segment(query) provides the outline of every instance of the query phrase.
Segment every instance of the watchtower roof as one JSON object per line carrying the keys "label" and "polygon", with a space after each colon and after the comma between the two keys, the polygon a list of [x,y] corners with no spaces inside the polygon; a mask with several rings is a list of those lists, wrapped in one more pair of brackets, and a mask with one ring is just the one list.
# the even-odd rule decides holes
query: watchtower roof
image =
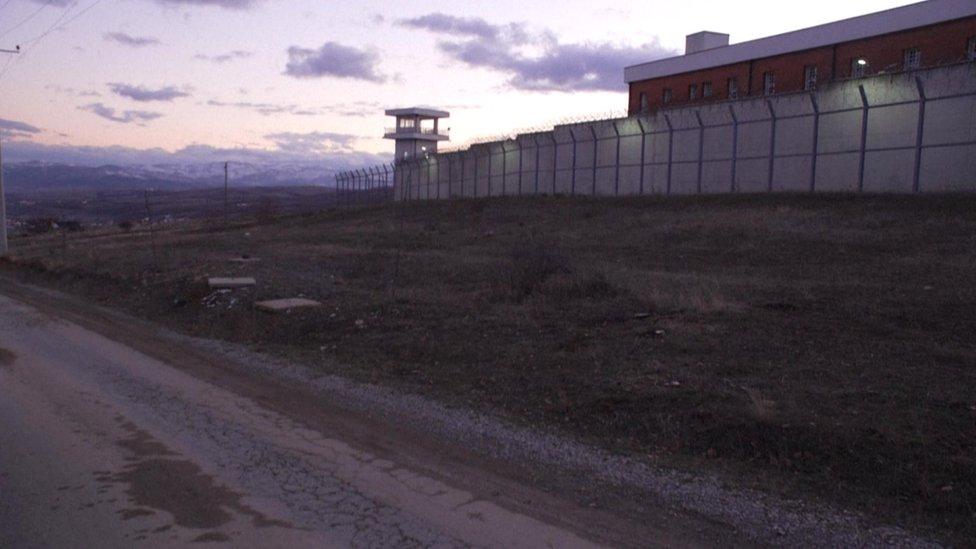
{"label": "watchtower roof", "polygon": [[422,118],[450,118],[450,112],[424,107],[411,107],[407,108],[389,109],[384,112],[388,116],[416,116]]}

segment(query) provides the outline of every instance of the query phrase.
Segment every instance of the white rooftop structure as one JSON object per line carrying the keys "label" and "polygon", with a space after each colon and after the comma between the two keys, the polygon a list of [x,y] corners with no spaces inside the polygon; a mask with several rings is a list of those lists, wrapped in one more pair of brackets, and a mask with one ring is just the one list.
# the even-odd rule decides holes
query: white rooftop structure
{"label": "white rooftop structure", "polygon": [[[976,15],[976,0],[930,0],[905,6],[773,36],[727,46],[727,35],[709,32],[698,33],[687,37],[685,55],[662,59],[625,68],[625,81],[629,83],[668,76],[833,45],[950,21]],[[724,35],[726,44],[721,44]]]}

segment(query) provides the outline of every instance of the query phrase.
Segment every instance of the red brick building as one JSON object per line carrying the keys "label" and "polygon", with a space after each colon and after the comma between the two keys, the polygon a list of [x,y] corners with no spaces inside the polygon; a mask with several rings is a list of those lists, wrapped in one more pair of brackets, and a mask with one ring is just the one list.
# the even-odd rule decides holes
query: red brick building
{"label": "red brick building", "polygon": [[761,39],[730,45],[728,34],[701,32],[687,37],[685,54],[625,68],[625,78],[629,86],[629,113],[634,114],[653,111],[659,108],[722,100],[811,90],[826,82],[976,60],[976,0],[930,0],[924,2]]}

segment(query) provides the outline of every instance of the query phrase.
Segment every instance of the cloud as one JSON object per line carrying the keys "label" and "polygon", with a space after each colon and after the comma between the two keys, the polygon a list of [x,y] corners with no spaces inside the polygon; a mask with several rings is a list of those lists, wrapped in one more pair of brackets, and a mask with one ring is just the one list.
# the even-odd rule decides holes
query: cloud
{"label": "cloud", "polygon": [[0,118],[0,131],[2,131],[5,137],[12,138],[30,139],[35,134],[41,133],[41,129],[26,123],[18,121],[4,119]]}
{"label": "cloud", "polygon": [[57,7],[66,7],[75,3],[77,0],[30,0],[34,3],[38,4],[49,5]]}
{"label": "cloud", "polygon": [[169,102],[175,99],[189,96],[189,94],[179,90],[172,86],[168,86],[157,89],[153,89],[120,83],[109,83],[108,85],[113,93],[119,96],[124,97],[140,102],[149,102],[156,101]]}
{"label": "cloud", "polygon": [[70,87],[65,87],[54,84],[49,84],[44,87],[45,90],[53,91],[57,93],[79,97],[100,97],[101,94],[93,90],[83,90]]}
{"label": "cloud", "polygon": [[87,111],[106,119],[120,123],[135,123],[138,125],[144,125],[143,123],[162,117],[162,113],[132,110],[120,111],[117,115],[115,109],[104,105],[100,103],[94,103],[88,105],[77,107],[81,110]]}
{"label": "cloud", "polygon": [[491,69],[508,75],[510,86],[521,90],[544,91],[619,91],[625,89],[622,77],[623,67],[671,55],[676,53],[661,46],[657,40],[637,47],[607,43],[561,43],[550,31],[532,32],[523,24],[496,25],[479,18],[462,18],[440,13],[433,13],[421,17],[398,20],[397,25],[424,30],[446,37],[438,42],[438,48],[452,59],[470,66]]}
{"label": "cloud", "polygon": [[137,48],[158,44],[161,42],[157,39],[152,37],[135,36],[120,32],[104,33],[103,38],[108,41],[113,41],[126,46]]}
{"label": "cloud", "polygon": [[240,101],[234,102],[226,102],[213,99],[207,101],[207,106],[220,107],[228,107],[254,111],[265,116],[284,114],[289,114],[301,116],[313,116],[322,114],[322,111],[310,108],[303,107],[293,104],[276,104],[272,103]]}
{"label": "cloud", "polygon": [[306,156],[328,153],[345,153],[354,152],[352,145],[359,138],[353,135],[328,132],[312,132],[304,133],[283,132],[265,135],[264,137],[275,144],[279,151]]}
{"label": "cloud", "polygon": [[298,78],[308,78],[333,77],[357,79],[380,83],[385,82],[388,78],[377,71],[380,56],[373,50],[362,50],[342,45],[335,42],[327,42],[317,50],[302,48],[296,46],[290,47],[287,51],[289,60],[286,66],[285,74]]}
{"label": "cloud", "polygon": [[424,16],[408,19],[402,19],[398,21],[399,25],[411,28],[427,30],[432,32],[457,36],[473,36],[488,40],[496,39],[501,31],[499,26],[491,24],[481,18],[463,18],[440,13],[432,13]]}
{"label": "cloud", "polygon": [[295,104],[281,104],[262,102],[240,101],[227,102],[213,99],[207,101],[206,105],[214,107],[233,108],[248,110],[267,116],[283,114],[289,114],[299,116],[317,116],[327,114],[333,114],[348,117],[364,117],[382,113],[380,102],[370,101],[357,101],[318,107],[303,106]]}
{"label": "cloud", "polygon": [[215,55],[198,54],[194,55],[194,59],[208,61],[217,64],[223,64],[235,60],[250,58],[254,56],[254,52],[242,50],[234,50],[226,53]]}
{"label": "cloud", "polygon": [[155,0],[156,3],[167,6],[209,6],[242,10],[250,9],[261,3],[261,0]]}

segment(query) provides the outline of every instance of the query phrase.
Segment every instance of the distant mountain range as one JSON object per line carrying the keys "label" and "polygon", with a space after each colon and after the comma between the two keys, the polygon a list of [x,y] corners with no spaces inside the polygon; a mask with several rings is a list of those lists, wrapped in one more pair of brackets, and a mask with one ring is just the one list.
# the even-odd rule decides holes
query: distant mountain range
{"label": "distant mountain range", "polygon": [[[56,163],[24,162],[3,165],[4,186],[8,192],[33,192],[75,190],[125,190],[150,188],[172,190],[219,186],[224,183],[224,165],[220,162],[182,165],[178,164],[81,166]],[[334,186],[335,170],[321,164],[303,163],[282,163],[262,165],[238,162],[232,162],[229,166],[230,183],[235,187],[280,186],[308,185],[319,186]]]}

